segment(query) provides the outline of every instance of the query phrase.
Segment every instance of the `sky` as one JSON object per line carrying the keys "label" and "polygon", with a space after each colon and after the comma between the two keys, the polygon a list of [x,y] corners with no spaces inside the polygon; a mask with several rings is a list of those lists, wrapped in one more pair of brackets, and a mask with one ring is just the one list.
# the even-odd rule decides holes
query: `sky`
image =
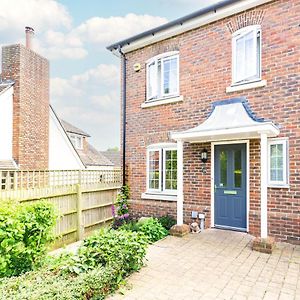
{"label": "sky", "polygon": [[106,50],[106,46],[118,41],[185,15],[208,5],[218,2],[218,0],[154,0],[150,1],[132,0],[117,0],[113,1],[101,0],[0,0],[1,5],[0,16],[0,45],[25,42],[24,26],[30,26],[35,29],[34,50],[50,60],[50,101],[59,117],[86,131],[91,135],[90,142],[99,150],[105,150],[120,145],[120,63],[119,59]]}

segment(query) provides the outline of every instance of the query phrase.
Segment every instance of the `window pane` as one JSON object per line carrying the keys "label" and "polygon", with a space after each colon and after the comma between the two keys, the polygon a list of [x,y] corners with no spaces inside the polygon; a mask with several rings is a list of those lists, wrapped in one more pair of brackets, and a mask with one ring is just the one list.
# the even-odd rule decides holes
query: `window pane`
{"label": "window pane", "polygon": [[157,77],[156,70],[156,66],[155,62],[154,62],[149,65],[148,66],[148,99],[155,98],[153,97],[157,96],[156,90],[157,84],[156,85]]}
{"label": "window pane", "polygon": [[235,74],[235,78],[234,78],[236,82],[253,79],[259,77],[260,71],[260,32],[259,34],[255,28],[249,32],[235,39],[235,64],[234,68]]}
{"label": "window pane", "polygon": [[160,158],[159,151],[150,151],[149,154],[149,188],[152,189],[159,189],[160,172],[159,171]]}
{"label": "window pane", "polygon": [[178,77],[177,79],[178,73],[178,69],[177,71],[178,66],[177,62],[178,58],[176,56],[175,58],[171,58],[163,60],[164,67],[163,82],[163,86],[164,94],[176,94],[178,91]]}
{"label": "window pane", "polygon": [[248,78],[256,75],[256,60],[256,56],[253,55],[253,51],[255,51],[254,46],[254,40],[253,38],[254,36],[252,31],[245,35],[245,76],[243,77]]}
{"label": "window pane", "polygon": [[165,153],[165,189],[172,190],[176,190],[177,188],[177,151],[175,150],[166,150]]}
{"label": "window pane", "polygon": [[234,153],[234,178],[235,186],[236,188],[240,188],[242,185],[242,170],[241,157],[242,155],[241,150],[236,150]]}
{"label": "window pane", "polygon": [[242,37],[236,40],[236,64],[235,68],[236,76],[236,81],[239,81],[243,79],[244,77],[244,71],[245,63],[244,65],[245,55],[245,48],[244,37]]}
{"label": "window pane", "polygon": [[270,145],[270,177],[271,181],[283,181],[284,179],[284,173],[283,175],[284,169],[284,165],[283,148],[283,144],[272,144],[274,145]]}
{"label": "window pane", "polygon": [[220,187],[226,187],[227,185],[227,152],[225,151],[221,151],[220,156]]}

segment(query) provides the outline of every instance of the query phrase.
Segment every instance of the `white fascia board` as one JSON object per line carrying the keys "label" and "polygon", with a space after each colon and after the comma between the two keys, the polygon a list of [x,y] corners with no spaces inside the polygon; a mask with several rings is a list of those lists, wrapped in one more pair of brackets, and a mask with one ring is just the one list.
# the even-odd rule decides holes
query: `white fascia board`
{"label": "white fascia board", "polygon": [[176,140],[190,141],[196,142],[197,140],[202,141],[207,141],[208,137],[210,141],[212,137],[216,136],[216,140],[223,139],[227,136],[231,138],[234,136],[237,138],[239,137],[244,138],[249,134],[249,138],[255,138],[257,132],[257,137],[259,137],[261,133],[266,133],[270,137],[274,137],[279,135],[279,130],[273,123],[269,122],[269,123],[260,124],[252,126],[241,127],[228,129],[223,129],[211,130],[196,132],[185,132],[171,133],[171,139]]}
{"label": "white fascia board", "polygon": [[[241,1],[217,10],[216,12],[210,12],[206,14],[200,16],[187,21],[181,25],[175,25],[172,27],[161,31],[154,34],[154,36],[150,35],[132,42],[128,45],[122,47],[123,53],[128,53],[135,50],[157,42],[173,37],[187,31],[191,30],[227,17],[244,11],[263,4],[273,1],[274,0],[244,0],[246,1]],[[116,49],[114,52],[119,53]]]}

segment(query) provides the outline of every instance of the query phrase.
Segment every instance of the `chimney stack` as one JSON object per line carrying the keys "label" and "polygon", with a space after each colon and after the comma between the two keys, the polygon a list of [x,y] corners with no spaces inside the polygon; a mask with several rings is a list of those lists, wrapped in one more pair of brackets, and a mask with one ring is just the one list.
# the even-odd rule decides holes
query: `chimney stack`
{"label": "chimney stack", "polygon": [[31,49],[32,49],[32,39],[34,35],[34,29],[31,27],[27,26],[25,27],[26,41],[26,48]]}

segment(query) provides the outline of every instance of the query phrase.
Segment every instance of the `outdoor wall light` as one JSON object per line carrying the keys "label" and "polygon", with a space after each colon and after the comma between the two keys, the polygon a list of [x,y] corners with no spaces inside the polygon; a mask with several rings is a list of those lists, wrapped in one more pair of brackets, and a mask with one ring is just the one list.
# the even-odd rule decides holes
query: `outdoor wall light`
{"label": "outdoor wall light", "polygon": [[206,163],[208,159],[208,151],[205,149],[203,149],[201,153],[201,160],[203,164],[202,169],[202,173],[205,174],[207,173]]}
{"label": "outdoor wall light", "polygon": [[208,159],[208,151],[205,149],[203,149],[201,153],[201,161],[204,163],[206,163]]}

